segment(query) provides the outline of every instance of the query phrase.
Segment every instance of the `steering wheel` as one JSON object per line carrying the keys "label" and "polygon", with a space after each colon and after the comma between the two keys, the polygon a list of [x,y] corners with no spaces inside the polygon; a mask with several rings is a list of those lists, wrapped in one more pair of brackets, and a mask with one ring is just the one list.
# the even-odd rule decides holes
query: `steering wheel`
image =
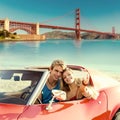
{"label": "steering wheel", "polygon": [[21,99],[26,100],[27,100],[27,99],[30,94],[30,92],[28,91],[26,91],[22,93],[20,97]]}
{"label": "steering wheel", "polygon": [[[25,93],[24,91],[20,97],[21,99],[26,100],[27,100],[29,95],[30,95],[31,92],[27,91]],[[36,99],[39,104],[42,104],[41,100],[38,98]]]}

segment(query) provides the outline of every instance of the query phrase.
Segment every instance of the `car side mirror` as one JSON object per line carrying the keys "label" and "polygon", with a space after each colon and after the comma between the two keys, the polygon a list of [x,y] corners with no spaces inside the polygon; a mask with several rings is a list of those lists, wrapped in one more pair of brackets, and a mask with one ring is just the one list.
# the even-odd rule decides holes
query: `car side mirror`
{"label": "car side mirror", "polygon": [[52,92],[55,98],[59,100],[66,100],[66,92],[61,90],[57,90],[55,89],[53,90],[52,91]]}
{"label": "car side mirror", "polygon": [[53,96],[48,105],[46,108],[46,110],[51,110],[52,108],[52,102],[53,104],[55,97],[56,99],[61,101],[62,100],[66,100],[66,92],[61,90],[58,90],[54,89],[53,91],[52,89]]}

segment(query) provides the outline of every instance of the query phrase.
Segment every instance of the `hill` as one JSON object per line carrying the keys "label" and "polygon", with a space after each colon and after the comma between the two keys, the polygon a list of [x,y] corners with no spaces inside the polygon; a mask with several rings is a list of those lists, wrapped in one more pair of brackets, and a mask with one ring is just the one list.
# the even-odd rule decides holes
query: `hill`
{"label": "hill", "polygon": [[51,31],[53,32],[48,32],[41,35],[45,35],[46,37],[46,39],[74,39],[75,37],[75,36],[74,32],[69,32],[55,31]]}
{"label": "hill", "polygon": [[[46,39],[75,39],[75,33],[74,32],[70,32],[56,31],[51,31],[53,32],[48,32],[41,35],[45,35],[46,37]],[[103,35],[95,33],[82,33],[81,36],[82,39],[115,39],[110,35]]]}

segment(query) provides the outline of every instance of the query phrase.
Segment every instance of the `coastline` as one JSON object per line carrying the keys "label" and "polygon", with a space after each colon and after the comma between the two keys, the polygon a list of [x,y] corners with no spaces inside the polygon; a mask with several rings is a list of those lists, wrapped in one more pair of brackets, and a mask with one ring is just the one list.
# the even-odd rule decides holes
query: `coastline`
{"label": "coastline", "polygon": [[102,70],[98,70],[100,71],[95,71],[101,74],[114,79],[115,80],[119,81],[120,83],[120,72],[113,71],[109,71],[105,70],[106,71]]}
{"label": "coastline", "polygon": [[114,73],[106,72],[105,74],[107,75],[120,82],[120,74],[115,72]]}
{"label": "coastline", "polygon": [[29,41],[27,42],[32,41],[44,41],[46,40],[38,39],[34,39],[36,40],[31,39],[27,40],[29,39],[16,39],[18,40],[14,39],[9,39],[7,40],[0,40],[1,44],[3,42],[16,42],[25,41],[25,42]]}
{"label": "coastline", "polygon": [[47,38],[43,35],[27,34],[29,35],[20,34],[13,37],[10,37],[0,38],[0,42],[7,42],[11,41],[15,42],[20,41],[45,41],[46,39]]}

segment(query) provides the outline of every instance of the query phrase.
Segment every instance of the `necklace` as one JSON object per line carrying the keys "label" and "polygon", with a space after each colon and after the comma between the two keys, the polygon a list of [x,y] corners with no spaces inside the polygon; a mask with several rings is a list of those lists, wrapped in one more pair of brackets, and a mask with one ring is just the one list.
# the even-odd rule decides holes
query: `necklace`
{"label": "necklace", "polygon": [[53,87],[54,87],[54,84],[49,81],[49,78],[48,80],[48,84]]}

